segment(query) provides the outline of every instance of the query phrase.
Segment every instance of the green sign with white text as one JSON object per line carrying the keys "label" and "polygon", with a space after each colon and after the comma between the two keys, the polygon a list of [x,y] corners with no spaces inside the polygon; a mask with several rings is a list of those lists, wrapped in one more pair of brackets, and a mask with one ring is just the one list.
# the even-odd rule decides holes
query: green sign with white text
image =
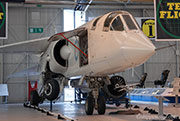
{"label": "green sign with white text", "polygon": [[43,33],[43,28],[29,28],[29,33]]}

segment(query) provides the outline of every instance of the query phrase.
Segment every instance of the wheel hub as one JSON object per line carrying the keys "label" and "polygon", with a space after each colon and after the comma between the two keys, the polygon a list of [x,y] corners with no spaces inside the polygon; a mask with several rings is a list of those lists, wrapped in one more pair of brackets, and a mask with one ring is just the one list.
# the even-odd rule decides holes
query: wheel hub
{"label": "wheel hub", "polygon": [[52,92],[52,86],[49,82],[46,86],[45,91],[45,93],[48,97]]}

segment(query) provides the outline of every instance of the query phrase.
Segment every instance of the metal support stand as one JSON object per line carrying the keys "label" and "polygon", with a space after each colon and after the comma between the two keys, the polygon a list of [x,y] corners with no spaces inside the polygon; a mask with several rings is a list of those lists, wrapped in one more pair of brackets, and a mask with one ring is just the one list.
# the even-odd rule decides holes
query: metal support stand
{"label": "metal support stand", "polygon": [[158,99],[159,105],[159,111],[158,115],[161,116],[163,116],[163,97],[161,96],[160,95]]}
{"label": "metal support stand", "polygon": [[52,101],[50,101],[50,110],[52,113]]}
{"label": "metal support stand", "polygon": [[178,105],[178,101],[179,103],[178,99],[178,95],[175,95],[175,105]]}
{"label": "metal support stand", "polygon": [[4,101],[3,99],[4,104],[7,104],[7,96],[4,96]]}
{"label": "metal support stand", "polygon": [[129,105],[130,106],[130,110],[131,110],[131,106],[130,93],[130,88],[129,87],[127,88],[128,94],[128,98],[129,98],[127,103],[126,101],[126,106]]}
{"label": "metal support stand", "polygon": [[159,117],[163,117],[163,101],[170,101],[162,96],[155,96],[158,100],[159,111],[158,112]]}

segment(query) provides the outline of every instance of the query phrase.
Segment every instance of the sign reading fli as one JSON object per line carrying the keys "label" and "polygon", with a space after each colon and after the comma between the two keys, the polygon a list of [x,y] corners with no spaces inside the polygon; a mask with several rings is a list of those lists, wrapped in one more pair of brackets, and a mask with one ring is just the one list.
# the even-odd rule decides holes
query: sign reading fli
{"label": "sign reading fli", "polygon": [[180,41],[180,0],[155,0],[155,8],[156,30],[156,40],[159,41]]}
{"label": "sign reading fli", "polygon": [[7,39],[7,3],[4,2],[0,2],[0,39]]}

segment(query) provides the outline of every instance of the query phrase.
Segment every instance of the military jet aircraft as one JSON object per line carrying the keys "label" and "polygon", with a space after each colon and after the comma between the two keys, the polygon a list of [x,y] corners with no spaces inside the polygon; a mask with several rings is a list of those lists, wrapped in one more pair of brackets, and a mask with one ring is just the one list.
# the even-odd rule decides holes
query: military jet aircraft
{"label": "military jet aircraft", "polygon": [[41,80],[42,87],[40,91],[31,91],[31,99],[30,103],[33,105],[37,105],[47,99],[51,101],[56,99],[63,88],[62,84],[68,78],[81,75],[80,84],[82,84],[84,80],[88,85],[90,91],[86,100],[85,107],[85,111],[87,115],[92,115],[95,108],[99,114],[104,114],[106,109],[105,100],[103,96],[99,95],[99,91],[102,89],[110,96],[116,97],[120,97],[127,91],[121,88],[121,87],[126,85],[123,77],[119,76],[111,77],[110,79],[109,75],[119,72],[125,71],[126,69],[133,68],[144,63],[147,60],[155,53],[155,47],[147,37],[143,33],[140,29],[133,16],[129,13],[125,11],[114,11],[116,12],[111,12],[96,18],[89,22],[74,30],[60,33],[54,35],[50,37],[43,38],[25,41],[17,43],[0,46],[0,52],[25,53],[31,53],[40,55]]}

